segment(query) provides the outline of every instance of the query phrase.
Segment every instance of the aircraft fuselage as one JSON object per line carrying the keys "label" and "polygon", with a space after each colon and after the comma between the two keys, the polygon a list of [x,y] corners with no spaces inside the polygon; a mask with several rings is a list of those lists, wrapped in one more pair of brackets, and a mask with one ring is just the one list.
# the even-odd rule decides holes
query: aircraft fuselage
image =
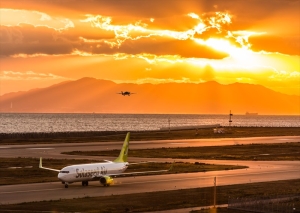
{"label": "aircraft fuselage", "polygon": [[60,170],[58,177],[62,182],[66,182],[70,183],[75,182],[84,181],[99,180],[99,177],[104,176],[109,176],[115,174],[119,174],[123,172],[127,169],[128,165],[129,164],[125,162],[120,163],[106,162],[104,163],[83,164],[77,165],[67,166]]}

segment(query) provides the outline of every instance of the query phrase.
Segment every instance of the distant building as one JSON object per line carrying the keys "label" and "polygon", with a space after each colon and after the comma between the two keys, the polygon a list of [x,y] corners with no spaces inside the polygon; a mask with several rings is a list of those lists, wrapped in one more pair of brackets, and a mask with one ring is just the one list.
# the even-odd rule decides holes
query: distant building
{"label": "distant building", "polygon": [[258,113],[254,113],[246,112],[245,115],[252,116],[258,115]]}

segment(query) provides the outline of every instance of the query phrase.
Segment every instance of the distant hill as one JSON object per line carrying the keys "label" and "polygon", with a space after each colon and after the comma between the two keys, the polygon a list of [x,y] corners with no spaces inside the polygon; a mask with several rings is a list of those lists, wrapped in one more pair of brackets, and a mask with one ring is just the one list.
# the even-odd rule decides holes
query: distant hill
{"label": "distant hill", "polygon": [[[89,113],[93,112],[102,113],[186,113],[209,114],[224,114],[229,112],[229,110],[236,114],[244,114],[247,112],[256,112],[260,114],[300,114],[300,96],[293,96],[279,93],[258,85],[236,83],[228,85],[223,85],[213,81],[199,84],[185,83],[143,84],[126,84],[128,83],[117,84],[111,81],[88,78],[84,78],[74,81],[68,81],[45,88],[32,90],[25,92],[20,92],[7,94],[0,96],[0,112],[68,112]],[[117,94],[122,91],[130,91],[136,93],[128,97]]]}

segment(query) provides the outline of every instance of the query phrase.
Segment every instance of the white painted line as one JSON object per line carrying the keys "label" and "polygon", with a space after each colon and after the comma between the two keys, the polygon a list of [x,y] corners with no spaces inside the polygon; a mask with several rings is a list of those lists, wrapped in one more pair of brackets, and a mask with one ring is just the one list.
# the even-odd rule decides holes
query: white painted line
{"label": "white painted line", "polygon": [[56,188],[52,189],[48,189],[34,190],[19,191],[2,192],[0,192],[0,194],[8,194],[17,193],[32,192],[48,191],[51,191],[65,189],[63,188]]}
{"label": "white painted line", "polygon": [[55,149],[53,148],[26,148],[29,149],[37,150],[48,149]]}
{"label": "white painted line", "polygon": [[[172,179],[168,179],[149,181],[136,182],[128,183],[123,183],[122,181],[122,185],[130,185],[140,183],[151,183],[166,182],[175,181],[180,180],[178,181],[185,180],[191,180],[206,179],[216,177],[214,176],[206,176],[204,177],[193,177],[181,178],[177,179],[177,178]],[[244,176],[260,174],[270,174],[274,172],[274,171],[268,171],[264,172],[260,172],[256,173],[257,172],[251,173],[238,174],[222,175],[217,176],[218,178],[225,177],[229,177]],[[282,173],[298,171],[300,170],[288,170],[286,171],[277,171],[277,173]]]}
{"label": "white painted line", "polygon": [[[141,181],[129,183],[127,182],[125,183],[121,181],[117,181],[117,184],[126,185],[130,185],[142,183],[150,183],[167,182],[179,180],[192,180],[207,179],[215,177],[215,175],[211,175],[213,176],[197,177],[178,178],[170,179],[166,179],[150,181]],[[65,188],[63,187],[61,188],[48,189],[34,190],[15,191],[0,192],[0,194],[4,194],[21,193],[31,192],[50,191],[61,190],[65,190]],[[217,175],[218,178],[224,177],[228,177],[245,176],[256,174],[270,174],[274,172],[275,171],[267,171],[265,172],[257,172],[251,173],[237,174],[219,175],[219,176]],[[281,171],[277,171],[277,173],[296,172],[300,171],[298,169],[296,170],[291,170]]]}
{"label": "white painted line", "polygon": [[9,167],[6,169],[13,169],[26,168],[33,168],[33,166],[26,166],[24,167]]}
{"label": "white painted line", "polygon": [[[130,144],[145,144],[149,143],[149,141],[143,141],[145,142],[140,141],[142,142],[130,142]],[[152,142],[150,142],[150,143],[151,143]]]}
{"label": "white painted line", "polygon": [[174,145],[179,144],[186,144],[188,143],[183,143],[177,142],[179,143],[174,142],[176,143],[168,143],[171,144],[176,144]]}

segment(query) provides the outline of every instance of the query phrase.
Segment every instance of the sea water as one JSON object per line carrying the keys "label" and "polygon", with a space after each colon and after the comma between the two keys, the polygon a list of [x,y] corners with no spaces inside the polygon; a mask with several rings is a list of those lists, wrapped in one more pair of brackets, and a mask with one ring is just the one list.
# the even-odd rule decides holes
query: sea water
{"label": "sea water", "polygon": [[[61,132],[84,131],[134,131],[157,130],[163,127],[191,126],[204,125],[210,125],[219,124],[223,126],[229,126],[229,115],[192,114],[113,114],[81,113],[0,113],[0,133],[7,133],[42,132]],[[248,127],[252,126],[259,127],[300,127],[300,116],[262,115],[249,116],[243,115],[233,115],[231,118],[231,126],[244,126]]]}

